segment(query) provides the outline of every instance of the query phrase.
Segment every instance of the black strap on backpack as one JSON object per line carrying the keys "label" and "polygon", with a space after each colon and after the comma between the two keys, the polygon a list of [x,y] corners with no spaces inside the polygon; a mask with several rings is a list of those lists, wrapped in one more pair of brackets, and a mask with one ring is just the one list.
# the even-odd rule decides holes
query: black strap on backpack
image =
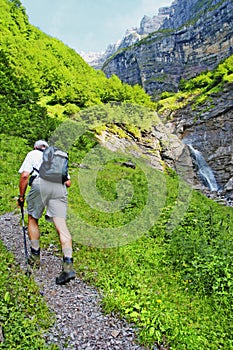
{"label": "black strap on backpack", "polygon": [[[33,167],[33,169],[30,174],[29,183],[28,181],[29,186],[31,186],[33,182],[38,176],[39,174],[39,170],[37,168]],[[35,170],[38,174],[38,175],[32,175],[32,174]],[[36,149],[42,152],[44,152],[44,149]]]}

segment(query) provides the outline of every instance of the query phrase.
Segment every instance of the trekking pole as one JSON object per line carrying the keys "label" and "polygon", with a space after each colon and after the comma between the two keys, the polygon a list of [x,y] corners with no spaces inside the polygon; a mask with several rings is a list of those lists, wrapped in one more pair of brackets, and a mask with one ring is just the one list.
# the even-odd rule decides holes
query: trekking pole
{"label": "trekking pole", "polygon": [[27,245],[26,236],[26,230],[24,220],[24,209],[22,205],[21,207],[22,224],[23,233],[24,243],[24,248],[26,264],[26,275],[29,276],[31,275],[30,268],[29,270],[28,257]]}

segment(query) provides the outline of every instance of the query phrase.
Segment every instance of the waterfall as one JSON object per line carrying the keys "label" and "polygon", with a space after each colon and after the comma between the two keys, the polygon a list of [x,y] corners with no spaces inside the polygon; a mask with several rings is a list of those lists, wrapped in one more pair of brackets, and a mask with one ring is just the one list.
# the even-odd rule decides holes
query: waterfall
{"label": "waterfall", "polygon": [[197,174],[201,182],[212,191],[217,191],[219,190],[219,186],[216,181],[215,177],[212,170],[205,160],[201,153],[197,150],[192,147],[192,145],[188,144],[187,145],[189,148],[192,158],[197,170]]}

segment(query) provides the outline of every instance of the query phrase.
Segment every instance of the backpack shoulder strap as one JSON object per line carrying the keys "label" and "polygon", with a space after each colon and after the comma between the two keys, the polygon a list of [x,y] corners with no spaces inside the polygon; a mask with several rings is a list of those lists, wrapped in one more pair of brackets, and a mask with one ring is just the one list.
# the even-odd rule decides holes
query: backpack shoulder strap
{"label": "backpack shoulder strap", "polygon": [[39,174],[39,170],[37,168],[33,167],[33,171],[31,172],[32,174],[34,170],[35,171]]}
{"label": "backpack shoulder strap", "polygon": [[55,151],[56,151],[56,148],[52,146],[50,146],[44,150],[43,155],[43,161],[47,162],[51,162],[52,158],[53,159]]}

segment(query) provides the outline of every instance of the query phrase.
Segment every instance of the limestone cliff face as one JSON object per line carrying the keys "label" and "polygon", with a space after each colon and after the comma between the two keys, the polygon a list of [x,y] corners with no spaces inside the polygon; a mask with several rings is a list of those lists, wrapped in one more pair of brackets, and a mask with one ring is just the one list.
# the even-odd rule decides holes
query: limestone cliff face
{"label": "limestone cliff face", "polygon": [[[105,132],[101,135],[100,140],[103,145],[113,151],[119,150],[128,155],[130,162],[137,158],[142,159],[150,166],[159,170],[163,171],[168,167],[173,169],[188,183],[193,187],[199,189],[212,198],[216,198],[216,194],[210,193],[200,180],[196,172],[188,145],[201,152],[204,158],[213,171],[218,185],[221,187],[221,193],[217,194],[217,198],[224,199],[225,203],[233,205],[233,141],[232,137],[233,125],[233,84],[228,83],[222,91],[211,95],[208,101],[194,110],[190,104],[184,108],[171,112],[167,111],[167,115],[160,115],[161,122],[153,128],[151,132],[144,133],[140,138],[136,140],[129,135],[129,138],[122,138],[109,132]],[[166,118],[171,121],[165,122]]]}
{"label": "limestone cliff face", "polygon": [[172,125],[164,125],[162,122],[152,128],[154,129],[145,133],[137,140],[130,135],[128,138],[120,138],[119,136],[115,135],[108,131],[106,131],[99,135],[97,137],[102,145],[114,152],[119,151],[128,156],[129,161],[137,164],[137,159],[142,160],[150,167],[163,171],[168,167],[176,171],[185,182],[192,186],[199,186],[200,184],[193,168],[193,165],[188,146],[183,143],[178,136],[173,133],[174,129]]}
{"label": "limestone cliff face", "polygon": [[[195,76],[204,71],[213,69],[224,59],[233,54],[233,0],[175,0],[170,9],[170,14],[164,21],[159,30],[150,34],[130,47],[126,47],[115,54],[105,62],[103,69],[107,75],[116,74],[121,80],[130,84],[140,84],[150,95],[155,96],[162,91],[177,91],[179,82],[181,78],[187,79]],[[203,105],[194,108],[191,104],[182,109],[171,112],[167,115],[159,116],[165,120],[172,120],[164,125],[157,125],[151,134],[146,136],[150,141],[144,139],[137,141],[137,152],[139,156],[146,156],[150,164],[158,169],[162,170],[163,166],[168,166],[182,173],[183,178],[199,188],[203,188],[197,177],[193,166],[190,161],[191,157],[186,144],[191,144],[193,148],[201,152],[208,165],[212,168],[217,182],[221,187],[223,196],[233,206],[233,143],[232,139],[233,121],[233,85],[229,83],[225,85],[222,91],[211,95]],[[120,145],[123,141],[114,140],[115,145]],[[136,146],[133,145],[132,149],[135,155]],[[109,141],[105,140],[109,146]]]}
{"label": "limestone cliff face", "polygon": [[[182,0],[178,0],[173,3],[171,14],[167,20],[165,20],[160,30],[151,34],[136,44],[119,51],[106,61],[102,68],[108,77],[115,73],[121,80],[132,85],[139,84],[152,96],[162,91],[177,91],[179,82],[181,78],[190,78],[198,74],[203,71],[215,68],[221,60],[230,56],[233,52],[233,5],[232,0],[216,1]],[[202,5],[200,9],[200,2]]]}
{"label": "limestone cliff face", "polygon": [[226,193],[227,193],[233,198],[233,141],[232,137],[233,125],[233,84],[227,84],[221,93],[213,94],[210,96],[210,100],[197,109],[192,109],[192,105],[171,113],[172,122],[170,123],[172,126],[171,130],[184,142],[191,145],[202,153],[207,162],[213,170],[217,181]]}

